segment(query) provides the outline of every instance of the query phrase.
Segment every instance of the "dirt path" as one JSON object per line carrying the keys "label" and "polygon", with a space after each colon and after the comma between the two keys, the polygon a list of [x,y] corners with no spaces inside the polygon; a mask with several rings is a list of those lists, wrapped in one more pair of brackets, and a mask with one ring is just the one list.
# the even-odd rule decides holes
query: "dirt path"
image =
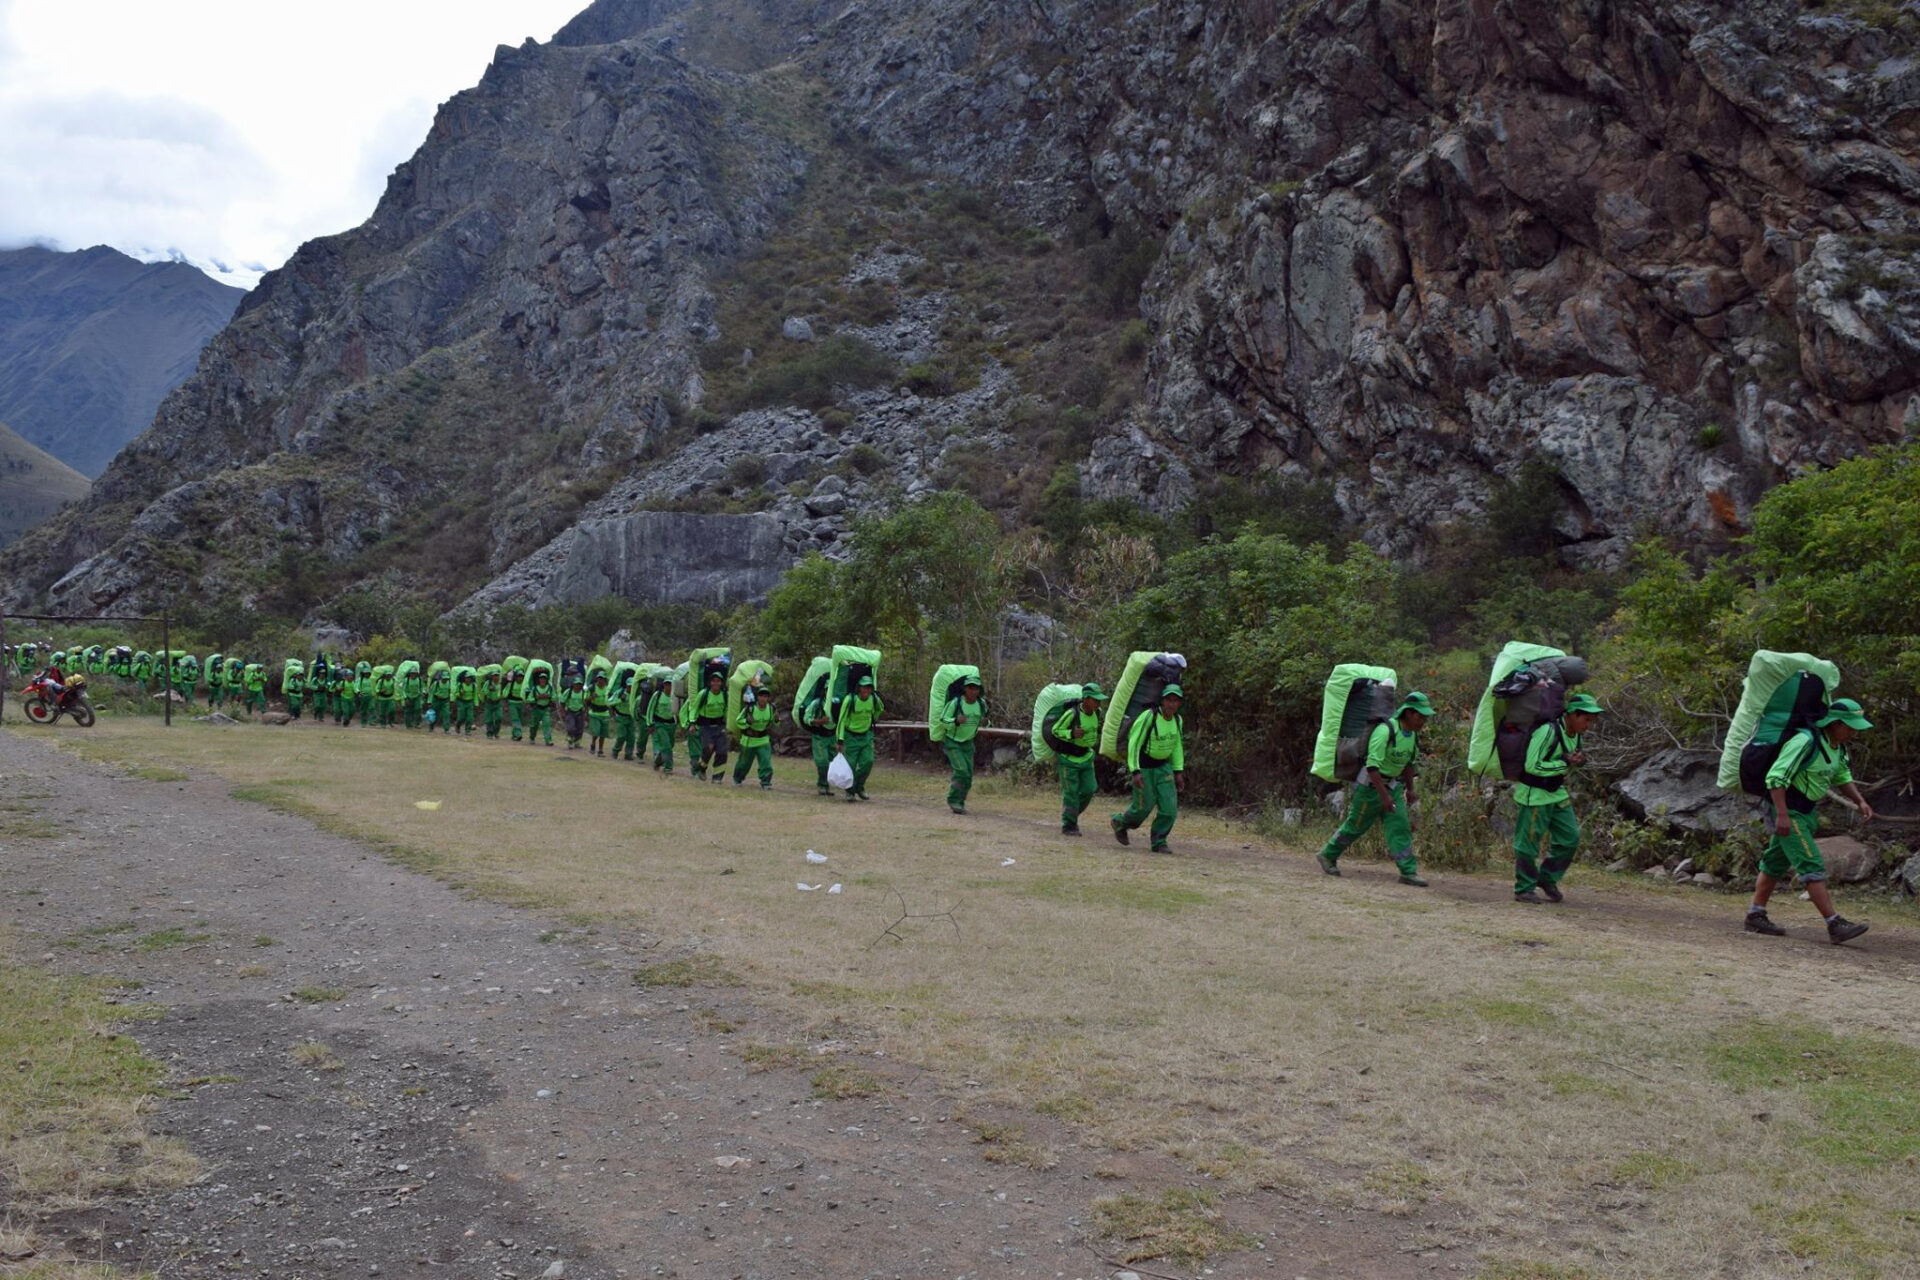
{"label": "dirt path", "polygon": [[[792,1032],[730,988],[638,988],[632,971],[673,954],[658,938],[580,934],[536,913],[471,900],[300,821],[231,799],[223,781],[147,782],[81,763],[30,736],[0,730],[0,775],[11,798],[46,798],[72,817],[69,835],[4,841],[5,913],[29,956],[127,981],[126,1001],[164,1010],[131,1030],[149,1052],[171,1063],[180,1094],[158,1107],[154,1128],[183,1138],[207,1164],[207,1177],[178,1193],[63,1217],[42,1229],[78,1255],[149,1267],[171,1277],[444,1274],[462,1277],[787,1276],[1097,1277],[1114,1273],[1088,1242],[1089,1203],[1118,1189],[1153,1192],[1191,1180],[1191,1172],[1156,1157],[1081,1150],[1070,1131],[1025,1114],[1017,1120],[1062,1153],[1050,1172],[988,1163],[954,1112],[993,1118],[967,1099],[968,1085],[881,1059],[855,1041],[833,1047],[887,1082],[878,1099],[817,1099],[805,1068],[748,1073],[735,1045]],[[1214,1276],[1406,1277],[1472,1270],[1457,1218],[1437,1206],[1400,1220],[1269,1193],[1228,1202],[1231,1224],[1262,1236],[1262,1247],[1215,1261]]]}

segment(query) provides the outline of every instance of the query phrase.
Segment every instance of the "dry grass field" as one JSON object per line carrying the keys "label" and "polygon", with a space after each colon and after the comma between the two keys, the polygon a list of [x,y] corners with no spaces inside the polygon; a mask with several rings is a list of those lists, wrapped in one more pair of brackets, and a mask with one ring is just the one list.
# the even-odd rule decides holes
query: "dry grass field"
{"label": "dry grass field", "polygon": [[[815,797],[805,762],[779,759],[775,792],[700,784],[648,770],[552,748],[300,724],[285,729],[105,719],[96,731],[54,730],[65,747],[154,776],[185,769],[228,779],[237,795],[305,815],[424,872],[575,925],[634,926],[662,940],[657,980],[739,984],[810,1032],[861,1038],[896,1057],[980,1086],[993,1101],[1065,1124],[1083,1147],[1174,1154],[1228,1210],[1237,1191],[1273,1186],[1326,1203],[1466,1224],[1431,1232],[1490,1277],[1905,1276],[1920,1274],[1920,1027],[1911,1016],[1920,942],[1910,911],[1856,897],[1844,909],[1875,927],[1857,948],[1827,947],[1807,904],[1784,900],[1776,914],[1796,936],[1772,941],[1741,934],[1738,899],[1576,870],[1566,908],[1518,907],[1497,876],[1436,875],[1433,891],[1399,888],[1381,863],[1322,878],[1305,848],[1279,848],[1202,814],[1182,818],[1172,859],[1114,845],[1096,807],[1080,842],[1059,838],[1053,792],[985,779],[964,818],[944,811],[944,778],[880,764],[869,805]],[[998,1157],[1045,1168],[1047,1145],[1011,1131],[997,1135]],[[789,1046],[748,1043],[741,1052],[778,1061]]]}

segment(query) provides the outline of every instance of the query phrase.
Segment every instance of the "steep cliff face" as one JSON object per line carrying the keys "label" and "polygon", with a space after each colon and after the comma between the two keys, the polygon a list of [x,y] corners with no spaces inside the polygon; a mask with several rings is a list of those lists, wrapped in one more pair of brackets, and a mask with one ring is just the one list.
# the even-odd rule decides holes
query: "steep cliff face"
{"label": "steep cliff face", "polygon": [[[1325,478],[1375,545],[1414,556],[1526,458],[1548,461],[1561,479],[1560,532],[1574,557],[1611,563],[1643,528],[1713,541],[1735,530],[1767,484],[1913,430],[1920,341],[1920,62],[1910,24],[1887,5],[1703,0],[1330,0],[1124,5],[1088,0],[600,0],[548,45],[503,51],[479,88],[451,101],[366,227],[307,247],[262,286],[92,498],[6,563],[11,601],[48,593],[69,608],[142,597],[201,576],[203,590],[257,591],[257,562],[293,547],[323,557],[335,587],[378,572],[488,587],[475,602],[574,598],[588,579],[649,599],[658,574],[621,575],[651,525],[635,513],[743,493],[771,524],[702,534],[751,560],[713,596],[752,594],[769,563],[839,542],[849,516],[952,478],[1073,462],[1088,493],[1176,506],[1212,474],[1274,471]],[[925,178],[985,193],[1035,227],[1035,248],[1101,240],[1139,252],[1145,367],[1105,366],[1084,383],[1138,381],[1138,394],[1055,393],[1071,373],[1034,356],[992,294],[1009,276],[967,268],[999,243],[984,229],[951,254],[899,239],[888,212],[927,198]],[[831,335],[855,335],[908,371],[952,363],[958,380],[921,375],[775,416],[715,391]],[[818,230],[819,277],[751,255],[799,224]],[[857,192],[839,164],[859,148],[924,176]],[[1026,457],[1021,406],[1047,397],[1079,414]],[[757,291],[770,315],[796,321],[747,350],[739,297]],[[884,315],[844,315],[846,298],[875,288],[888,295]],[[1074,316],[1038,335],[1057,356]],[[768,465],[731,475],[728,460],[750,454]],[[576,546],[603,569],[570,568]]]}

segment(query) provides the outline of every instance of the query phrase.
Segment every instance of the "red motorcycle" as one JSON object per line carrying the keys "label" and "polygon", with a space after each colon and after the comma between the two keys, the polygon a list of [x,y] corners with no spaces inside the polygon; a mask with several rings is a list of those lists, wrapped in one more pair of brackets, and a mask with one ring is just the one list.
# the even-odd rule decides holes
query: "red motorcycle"
{"label": "red motorcycle", "polygon": [[84,728],[95,725],[95,713],[86,696],[86,676],[79,672],[72,673],[63,684],[50,671],[39,674],[21,693],[27,718],[34,724],[52,725],[64,714],[70,715],[76,724]]}

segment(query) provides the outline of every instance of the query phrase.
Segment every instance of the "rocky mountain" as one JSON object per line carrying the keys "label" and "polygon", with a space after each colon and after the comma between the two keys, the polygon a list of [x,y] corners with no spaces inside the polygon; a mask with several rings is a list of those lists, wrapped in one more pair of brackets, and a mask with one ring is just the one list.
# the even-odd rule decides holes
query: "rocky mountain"
{"label": "rocky mountain", "polygon": [[125,444],[146,429],[163,397],[193,373],[201,349],[231,318],[243,291],[216,282],[197,269],[181,263],[142,263],[109,247],[101,246],[68,254],[36,246],[0,251],[0,414],[28,440],[88,476],[97,476]]}
{"label": "rocky mountain", "polygon": [[6,545],[68,504],[85,496],[90,488],[87,478],[26,441],[0,422],[0,546]]}
{"label": "rocky mountain", "polygon": [[[1920,59],[1913,6],[1856,0],[1504,0],[1257,0],[1129,5],[1093,0],[598,0],[549,44],[501,50],[479,87],[450,100],[365,227],[308,245],[260,286],[89,499],[0,560],[4,599],[87,608],[191,590],[324,613],[328,596],[378,579],[449,606],[581,599],[612,591],[641,601],[747,599],[805,550],[836,548],[852,516],[935,487],[965,487],[1015,520],[1034,518],[1050,483],[1171,510],[1224,474],[1323,478],[1374,546],[1418,558],[1483,507],[1498,480],[1534,459],[1556,476],[1558,537],[1575,562],[1615,564],[1636,535],[1665,531],[1706,546],[1740,530],[1756,497],[1779,479],[1908,434],[1920,419]],[[296,569],[304,597],[273,595]]]}

